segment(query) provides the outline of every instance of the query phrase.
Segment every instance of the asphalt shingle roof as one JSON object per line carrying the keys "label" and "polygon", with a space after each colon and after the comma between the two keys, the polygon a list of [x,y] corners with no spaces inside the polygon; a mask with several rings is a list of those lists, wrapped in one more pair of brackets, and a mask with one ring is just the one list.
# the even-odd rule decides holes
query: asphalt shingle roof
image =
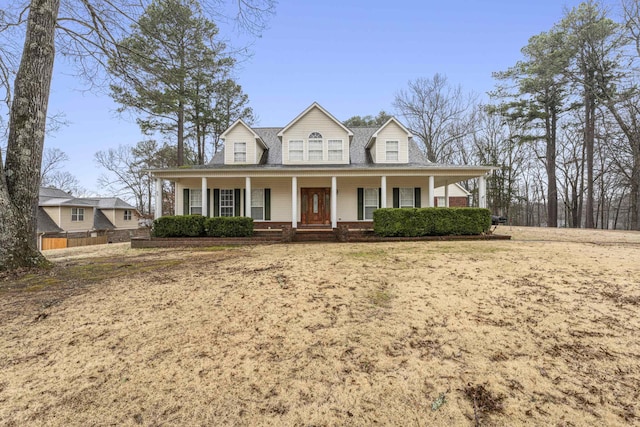
{"label": "asphalt shingle roof", "polygon": [[43,208],[39,207],[37,211],[37,233],[56,233],[64,231],[59,227],[58,227],[51,217],[45,212]]}
{"label": "asphalt shingle roof", "polygon": [[[367,167],[372,168],[379,167],[383,167],[387,168],[394,165],[386,164],[377,164],[373,163],[365,148],[372,136],[379,128],[377,127],[354,127],[349,129],[354,133],[349,147],[350,165],[322,165],[340,168],[356,167],[359,168]],[[280,139],[277,135],[282,128],[266,127],[251,128],[260,136],[268,148],[268,159],[265,168],[281,168],[294,167],[296,168],[305,167],[305,165],[299,165],[291,166],[282,164],[282,144]],[[429,165],[434,166],[426,158],[413,139],[409,139],[409,156],[410,162],[407,164],[399,164],[398,167],[425,166]],[[235,165],[224,165],[224,146],[223,149],[216,154],[208,165],[203,166],[202,168],[241,168],[241,166]],[[256,165],[247,165],[247,167],[255,168]],[[309,167],[316,167],[319,165],[309,165]]]}

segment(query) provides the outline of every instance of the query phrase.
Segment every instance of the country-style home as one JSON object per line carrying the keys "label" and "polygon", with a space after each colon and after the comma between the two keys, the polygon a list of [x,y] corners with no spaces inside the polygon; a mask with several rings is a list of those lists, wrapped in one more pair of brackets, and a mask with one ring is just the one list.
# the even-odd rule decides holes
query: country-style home
{"label": "country-style home", "polygon": [[[468,206],[469,195],[457,182],[479,177],[479,207],[486,207],[485,177],[493,168],[484,166],[454,166],[429,162],[414,141],[411,132],[394,117],[379,127],[347,127],[316,102],[283,127],[251,127],[241,120],[236,121],[221,135],[225,146],[207,165],[152,170],[156,183],[156,193],[161,195],[163,179],[175,182],[175,215],[200,214],[207,216],[251,216],[256,228],[321,226],[335,228],[342,223],[355,228],[371,226],[374,209],[385,207]],[[157,196],[155,211],[160,217],[162,198]]]}

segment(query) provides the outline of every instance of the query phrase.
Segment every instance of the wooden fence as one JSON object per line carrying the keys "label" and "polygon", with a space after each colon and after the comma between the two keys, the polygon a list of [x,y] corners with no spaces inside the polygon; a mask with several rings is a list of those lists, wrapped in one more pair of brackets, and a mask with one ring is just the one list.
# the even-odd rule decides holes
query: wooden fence
{"label": "wooden fence", "polygon": [[42,250],[58,249],[102,244],[106,244],[108,242],[106,234],[103,236],[92,237],[72,238],[54,238],[42,237]]}

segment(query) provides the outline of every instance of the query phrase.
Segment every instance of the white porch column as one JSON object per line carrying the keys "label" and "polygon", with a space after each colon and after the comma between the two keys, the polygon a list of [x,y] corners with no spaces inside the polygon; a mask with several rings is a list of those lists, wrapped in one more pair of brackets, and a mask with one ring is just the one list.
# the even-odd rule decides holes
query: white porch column
{"label": "white porch column", "polygon": [[386,176],[382,176],[381,179],[381,199],[380,204],[381,208],[386,208],[387,206],[387,185]]}
{"label": "white porch column", "polygon": [[292,210],[291,212],[292,214],[292,228],[295,229],[297,228],[297,210],[298,212],[297,206],[298,202],[297,201],[297,177],[292,177],[292,196],[291,194],[292,200],[291,206]]}
{"label": "white porch column", "polygon": [[251,197],[251,178],[246,176],[245,181],[245,216],[250,217],[251,217],[251,202],[252,204]]}
{"label": "white porch column", "polygon": [[330,202],[331,208],[331,220],[332,228],[337,228],[337,179],[334,175],[331,179],[331,204]]}
{"label": "white porch column", "polygon": [[203,177],[202,176],[201,185],[201,190],[202,208],[201,206],[203,216],[210,216],[209,208],[209,202],[207,199],[207,178]]}
{"label": "white porch column", "polygon": [[434,185],[434,176],[429,176],[428,183],[428,201],[427,206],[430,207],[434,207],[434,198],[435,194]]}
{"label": "white porch column", "polygon": [[174,204],[173,213],[174,215],[178,215],[178,203],[176,203],[178,194],[178,183],[176,182],[174,182],[173,189],[174,194],[173,195]]}
{"label": "white porch column", "polygon": [[481,208],[485,208],[487,207],[486,194],[486,180],[484,175],[483,175],[479,177],[479,205],[477,205]]}
{"label": "white porch column", "polygon": [[449,207],[449,187],[448,183],[445,183],[445,188],[444,192],[445,196],[445,207]]}
{"label": "white porch column", "polygon": [[156,178],[155,181],[155,199],[154,218],[156,219],[161,217],[162,215],[162,179]]}

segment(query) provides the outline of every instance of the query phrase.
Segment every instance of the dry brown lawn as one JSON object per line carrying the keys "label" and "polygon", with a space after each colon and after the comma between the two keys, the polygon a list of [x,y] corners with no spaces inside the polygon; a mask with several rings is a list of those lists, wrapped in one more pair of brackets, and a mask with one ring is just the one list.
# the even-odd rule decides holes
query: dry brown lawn
{"label": "dry brown lawn", "polygon": [[196,250],[131,250],[125,244],[47,252],[55,267],[46,273],[4,278],[0,283],[0,426],[37,425],[283,425],[287,426],[362,425],[442,426],[503,425],[640,425],[640,232],[627,232],[499,227],[498,233],[513,235],[512,241],[368,243],[356,244],[294,244]]}

